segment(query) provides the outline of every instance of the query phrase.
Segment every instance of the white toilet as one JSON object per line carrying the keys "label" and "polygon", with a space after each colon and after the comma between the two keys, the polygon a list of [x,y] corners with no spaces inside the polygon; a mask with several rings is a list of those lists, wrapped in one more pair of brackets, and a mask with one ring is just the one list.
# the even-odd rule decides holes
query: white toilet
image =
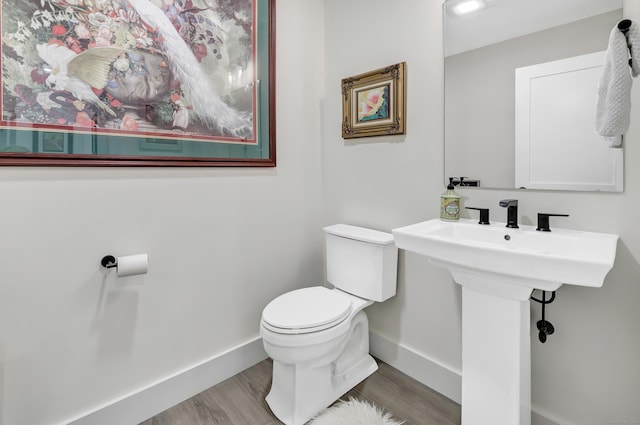
{"label": "white toilet", "polygon": [[302,425],[378,369],[377,364],[369,354],[368,321],[364,309],[375,301],[381,302],[395,295],[397,278],[397,249],[391,234],[349,225],[339,224],[325,228],[327,280],[335,289],[318,286],[291,291],[278,297],[268,304],[263,311],[260,330],[266,352],[273,360],[273,373],[272,386],[266,400],[274,414],[286,425]]}

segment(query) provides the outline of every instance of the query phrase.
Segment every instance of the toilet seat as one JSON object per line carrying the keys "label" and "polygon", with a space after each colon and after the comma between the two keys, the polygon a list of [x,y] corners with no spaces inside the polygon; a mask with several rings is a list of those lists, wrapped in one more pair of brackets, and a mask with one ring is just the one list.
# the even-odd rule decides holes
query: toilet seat
{"label": "toilet seat", "polygon": [[262,318],[263,326],[273,332],[284,334],[303,334],[321,331],[337,325],[344,321],[352,311],[352,300],[339,292],[320,286],[295,290],[281,295],[269,303],[263,311]]}

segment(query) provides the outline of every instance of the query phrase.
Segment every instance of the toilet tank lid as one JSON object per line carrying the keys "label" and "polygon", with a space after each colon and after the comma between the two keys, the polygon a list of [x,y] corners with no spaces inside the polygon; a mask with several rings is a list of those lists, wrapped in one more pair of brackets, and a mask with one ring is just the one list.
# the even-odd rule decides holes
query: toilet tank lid
{"label": "toilet tank lid", "polygon": [[336,224],[329,226],[323,228],[324,232],[337,236],[357,240],[370,243],[381,244],[390,244],[394,242],[393,235],[389,233],[361,227],[344,224]]}

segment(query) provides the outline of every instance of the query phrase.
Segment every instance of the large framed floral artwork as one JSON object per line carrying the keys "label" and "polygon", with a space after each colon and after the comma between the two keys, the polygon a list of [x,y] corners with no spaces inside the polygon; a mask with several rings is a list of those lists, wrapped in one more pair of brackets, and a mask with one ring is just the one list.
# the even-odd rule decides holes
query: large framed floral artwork
{"label": "large framed floral artwork", "polygon": [[0,133],[0,165],[159,166],[275,166],[275,0],[0,0],[2,81]]}

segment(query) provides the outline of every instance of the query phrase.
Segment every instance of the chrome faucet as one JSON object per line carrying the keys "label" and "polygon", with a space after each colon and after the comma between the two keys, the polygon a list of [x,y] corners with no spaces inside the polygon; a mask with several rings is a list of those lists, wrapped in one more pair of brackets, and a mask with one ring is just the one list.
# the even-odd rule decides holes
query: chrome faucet
{"label": "chrome faucet", "polygon": [[511,228],[519,228],[518,223],[518,200],[514,199],[505,199],[499,201],[499,206],[507,208],[507,222],[506,227]]}

